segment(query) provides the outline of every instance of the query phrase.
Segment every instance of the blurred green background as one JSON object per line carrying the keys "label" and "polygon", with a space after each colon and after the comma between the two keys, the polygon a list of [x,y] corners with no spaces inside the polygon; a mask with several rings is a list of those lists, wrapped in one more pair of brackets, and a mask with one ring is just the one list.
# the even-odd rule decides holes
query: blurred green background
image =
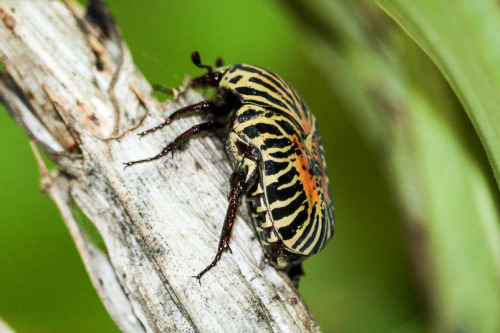
{"label": "blurred green background", "polygon": [[[108,3],[139,68],[151,83],[179,86],[187,74],[193,77],[203,72],[190,63],[191,51],[198,50],[206,64],[222,56],[227,64],[245,62],[258,65],[277,73],[290,82],[306,101],[318,120],[326,153],[336,212],[336,235],[322,253],[305,262],[306,277],[301,280],[300,291],[323,332],[425,332],[429,331],[470,332],[496,332],[500,330],[498,315],[500,311],[499,271],[498,190],[493,174],[498,168],[495,157],[498,143],[485,126],[497,119],[494,94],[488,94],[498,84],[499,42],[491,38],[499,34],[498,5],[492,1],[444,1],[447,5],[436,5],[427,0],[411,6],[402,1],[379,1],[385,12],[373,1],[241,1],[221,0],[149,1],[113,0]],[[0,314],[16,331],[24,332],[108,332],[117,330],[96,295],[56,208],[40,190],[38,170],[26,136],[2,110],[0,121]],[[476,51],[464,50],[472,40]]]}

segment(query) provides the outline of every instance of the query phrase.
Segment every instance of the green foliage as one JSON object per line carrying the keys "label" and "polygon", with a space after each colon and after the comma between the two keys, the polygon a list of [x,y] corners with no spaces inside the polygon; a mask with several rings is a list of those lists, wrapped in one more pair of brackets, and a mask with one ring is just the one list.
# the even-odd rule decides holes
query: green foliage
{"label": "green foliage", "polygon": [[[500,84],[500,44],[497,37],[500,32],[499,2],[489,1],[396,1],[378,0],[382,7],[415,41],[430,57],[460,100],[460,104],[455,102],[440,77],[425,77],[429,66],[423,67],[408,54],[404,69],[412,73],[414,84],[408,92],[412,132],[417,148],[414,161],[420,168],[422,196],[425,200],[425,212],[422,216],[422,223],[428,234],[428,252],[432,270],[429,275],[437,329],[449,331],[494,332],[500,330],[500,283],[500,253],[498,187],[493,185],[491,174],[495,174],[498,183],[500,167],[500,115],[498,111]],[[464,120],[464,109],[470,119]],[[491,165],[486,164],[485,151]]]}
{"label": "green foliage", "polygon": [[116,326],[109,317],[99,299],[82,264],[80,257],[56,207],[50,199],[40,191],[40,178],[36,162],[26,137],[2,109],[0,113],[0,162],[1,168],[0,179],[0,316],[17,332],[114,332]]}
{"label": "green foliage", "polygon": [[104,254],[108,254],[108,251],[100,233],[92,222],[83,212],[77,204],[73,201],[71,205],[71,209],[72,215],[88,241],[91,243]]}

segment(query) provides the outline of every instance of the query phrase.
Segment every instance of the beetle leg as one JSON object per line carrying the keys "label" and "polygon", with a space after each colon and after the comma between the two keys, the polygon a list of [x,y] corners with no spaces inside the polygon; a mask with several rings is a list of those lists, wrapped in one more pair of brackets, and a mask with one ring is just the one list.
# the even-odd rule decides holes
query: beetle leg
{"label": "beetle leg", "polygon": [[299,282],[301,277],[305,275],[302,265],[302,263],[299,264],[290,268],[288,272],[288,275],[292,282],[295,287],[298,288]]}
{"label": "beetle leg", "polygon": [[231,177],[231,193],[230,198],[229,205],[224,222],[220,239],[216,256],[211,263],[196,276],[199,281],[203,275],[208,271],[215,266],[220,259],[223,251],[230,250],[229,245],[229,241],[233,225],[238,211],[240,198],[243,192],[244,186],[243,182],[246,177],[244,172],[234,173]]}
{"label": "beetle leg", "polygon": [[210,122],[202,123],[194,126],[180,135],[176,138],[163,149],[160,153],[153,157],[141,160],[133,161],[128,162],[124,163],[126,167],[136,164],[141,163],[152,161],[160,158],[166,155],[170,152],[173,154],[174,151],[178,149],[192,136],[198,134],[202,132],[215,131],[224,125],[218,122],[212,121]]}
{"label": "beetle leg", "polygon": [[180,116],[193,111],[206,110],[215,108],[214,104],[210,101],[204,100],[204,101],[182,108],[174,112],[162,123],[154,127],[137,134],[142,137],[149,133],[154,132],[160,129],[169,124],[174,120]]}

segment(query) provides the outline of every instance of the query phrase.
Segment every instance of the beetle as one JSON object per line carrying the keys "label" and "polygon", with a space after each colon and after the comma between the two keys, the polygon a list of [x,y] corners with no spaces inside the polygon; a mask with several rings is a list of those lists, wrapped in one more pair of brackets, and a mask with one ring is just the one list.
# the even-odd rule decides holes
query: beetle
{"label": "beetle", "polygon": [[151,158],[124,163],[125,167],[158,159],[178,149],[194,135],[206,132],[215,132],[223,138],[233,172],[230,178],[229,205],[224,221],[217,252],[212,262],[196,276],[198,280],[219,261],[223,252],[229,248],[230,235],[242,196],[246,194],[246,199],[256,232],[268,261],[277,269],[286,270],[296,283],[302,274],[301,263],[307,257],[320,251],[334,234],[334,213],[324,151],[315,118],[306,105],[291,86],[278,76],[260,67],[244,64],[225,66],[220,58],[216,61],[216,68],[202,64],[199,52],[192,52],[191,59],[196,66],[208,70],[205,74],[192,80],[191,87],[215,87],[215,97],[175,111],[160,125],[139,133],[143,136],[162,128],[181,116],[194,111],[206,113],[207,121],[192,127],[173,140],[157,155]]}

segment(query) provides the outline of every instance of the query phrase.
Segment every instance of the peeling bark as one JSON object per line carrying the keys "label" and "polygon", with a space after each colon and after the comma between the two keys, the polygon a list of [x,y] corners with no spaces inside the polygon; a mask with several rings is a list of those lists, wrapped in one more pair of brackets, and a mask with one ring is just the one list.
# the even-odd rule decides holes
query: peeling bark
{"label": "peeling bark", "polygon": [[[107,309],[121,330],[127,332],[318,332],[319,328],[287,277],[267,264],[250,223],[241,217],[236,221],[231,240],[232,254],[225,253],[218,265],[203,277],[200,284],[194,277],[214,258],[228,201],[226,195],[227,181],[231,171],[220,140],[208,137],[191,140],[188,149],[161,160],[124,169],[122,163],[155,155],[170,140],[202,119],[195,116],[177,120],[165,129],[139,140],[136,132],[159,124],[164,117],[181,107],[200,101],[202,97],[188,88],[181,87],[173,100],[161,104],[152,99],[150,86],[134,65],[131,57],[108,10],[101,1],[90,1],[87,11],[74,2],[2,0],[0,5],[0,59],[6,70],[0,77],[0,99],[13,118],[55,163],[59,169],[49,172],[39,157],[43,188],[58,206],[81,255],[93,283]],[[106,248],[99,247],[81,225],[75,212],[75,203],[96,228]]]}

